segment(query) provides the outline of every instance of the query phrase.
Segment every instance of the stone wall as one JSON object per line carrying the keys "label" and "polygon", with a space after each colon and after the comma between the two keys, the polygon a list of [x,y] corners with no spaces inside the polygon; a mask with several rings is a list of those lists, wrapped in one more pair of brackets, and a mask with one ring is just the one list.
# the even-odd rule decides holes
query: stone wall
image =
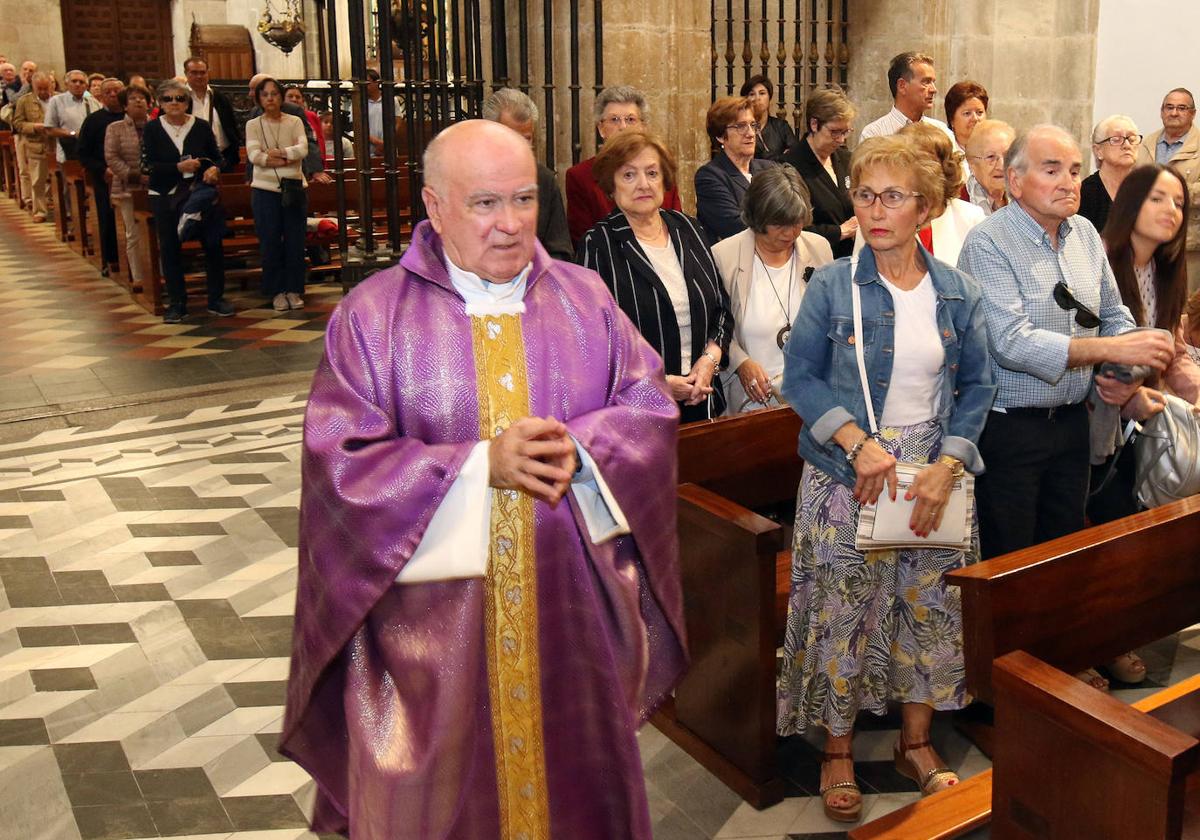
{"label": "stone wall", "polygon": [[[885,74],[892,55],[915,48],[933,54],[938,71],[938,87],[942,93],[957,81],[970,78],[983,84],[990,96],[990,115],[1023,129],[1044,121],[1061,124],[1086,144],[1090,135],[1095,69],[1099,0],[930,0],[921,4],[902,4],[887,0],[851,0],[851,28],[850,95],[859,108],[858,128],[889,110],[892,105]],[[933,115],[945,121],[941,93]]]}
{"label": "stone wall", "polygon": [[61,79],[66,70],[65,63],[60,0],[48,0],[33,5],[17,0],[0,0],[0,20],[4,21],[4,34],[0,42],[0,52],[19,67],[20,63],[26,60],[32,60],[38,63],[39,69],[55,71]]}

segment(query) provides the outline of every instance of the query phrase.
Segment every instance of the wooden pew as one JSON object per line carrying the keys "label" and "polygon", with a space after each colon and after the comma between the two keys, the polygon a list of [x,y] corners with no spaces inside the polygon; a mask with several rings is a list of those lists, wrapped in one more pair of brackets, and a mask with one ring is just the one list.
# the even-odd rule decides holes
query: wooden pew
{"label": "wooden pew", "polygon": [[[262,273],[258,263],[258,240],[254,229],[251,202],[251,187],[242,180],[220,185],[221,201],[225,211],[228,233],[223,242],[226,257],[242,257],[249,263],[247,268],[226,268],[226,279],[241,279],[244,285]],[[147,310],[155,314],[162,314],[165,310],[165,282],[161,272],[157,236],[148,196],[143,189],[133,192],[136,215],[148,242],[149,262],[145,286],[136,298]],[[308,216],[337,216],[336,184],[310,184],[308,190]],[[352,243],[360,239],[359,220],[359,183],[349,172],[345,183],[348,218],[348,240]],[[386,238],[386,215],[383,209],[386,196],[386,182],[378,177],[371,180],[371,200],[377,238]],[[402,231],[409,230],[411,215],[407,177],[401,177],[397,182],[402,212],[401,217]],[[199,257],[202,253],[200,242],[190,241],[183,245],[182,253],[186,257]],[[318,267],[322,271],[338,271],[342,255],[335,254],[331,265]],[[202,275],[188,275],[186,283],[203,285]]]}
{"label": "wooden pew", "polygon": [[69,230],[68,214],[69,210],[68,195],[63,167],[65,165],[58,161],[54,142],[48,144],[49,148],[47,156],[49,177],[52,185],[54,204],[54,211],[56,231],[60,242],[69,242],[73,237]]}
{"label": "wooden pew", "polygon": [[[1127,706],[1068,675],[1200,622],[1200,495],[951,572],[946,578],[961,589],[964,621],[964,651],[968,690],[974,697],[990,702],[996,700],[993,660],[1021,650],[1061,676],[1051,679],[1038,670],[1043,685],[1052,684],[1072,703],[1117,716],[1111,719],[1118,728],[1128,719]],[[1003,763],[997,756],[1028,724],[1018,703],[1004,718],[997,702],[995,726],[972,730],[977,743],[997,761],[993,773],[974,786],[961,785],[899,810],[850,834],[854,840],[955,837],[991,818],[991,797],[982,798],[980,788],[999,784]],[[997,833],[995,837],[1056,837],[1068,835]],[[1057,777],[1039,771],[1035,778],[1052,787]],[[1091,720],[1097,726],[1103,717],[1096,711]],[[1124,837],[1159,836],[1133,833]]]}
{"label": "wooden pew", "polygon": [[15,143],[13,131],[0,131],[0,170],[2,170],[3,188],[6,194],[10,199],[19,200],[19,186]]}
{"label": "wooden pew", "polygon": [[[1020,650],[997,659],[993,675],[997,730],[1004,736],[997,739],[993,769],[993,836],[1004,838],[1050,838],[1100,840],[1177,840],[1184,835],[1189,786],[1195,791],[1200,775],[1200,676],[1129,706]],[[1200,834],[1200,819],[1187,826],[1191,835]]]}
{"label": "wooden pew", "polygon": [[[678,517],[685,616],[692,663],[672,699],[652,717],[653,724],[754,807],[763,809],[781,800],[784,790],[776,759],[775,652],[782,634],[790,567],[790,525],[802,464],[795,450],[801,421],[790,408],[782,408],[681,427],[679,443]],[[754,511],[771,508],[783,513],[778,523]]]}

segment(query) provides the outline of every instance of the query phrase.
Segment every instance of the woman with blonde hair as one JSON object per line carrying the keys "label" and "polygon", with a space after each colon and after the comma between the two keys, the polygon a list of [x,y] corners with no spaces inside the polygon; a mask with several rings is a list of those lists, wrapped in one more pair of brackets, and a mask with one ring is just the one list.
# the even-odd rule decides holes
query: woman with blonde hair
{"label": "woman with blonde hair", "polygon": [[[944,574],[978,559],[977,530],[972,526],[971,549],[921,548],[861,552],[854,547],[859,511],[887,493],[895,499],[897,461],[922,465],[905,498],[916,501],[908,526],[917,540],[938,529],[957,476],[984,469],[977,445],[994,395],[979,283],[917,245],[917,231],[947,199],[944,171],[905,137],[882,137],[864,141],[852,156],[850,193],[866,244],[856,260],[842,259],[818,269],[810,281],[784,351],[783,395],[803,420],[798,449],[805,463],[795,518],[792,575],[779,695],[778,733],[791,736],[814,728],[826,730],[819,789],[827,817],[838,821],[857,821],[863,798],[854,780],[851,740],[859,711],[883,715],[891,702],[901,705],[902,729],[894,751],[895,767],[929,795],[959,781],[929,742],[933,711],[960,709],[968,703],[962,649],[961,608],[957,590],[946,585]],[[863,352],[873,410],[863,396],[857,351]],[[855,317],[855,297],[861,298],[861,319]]]}

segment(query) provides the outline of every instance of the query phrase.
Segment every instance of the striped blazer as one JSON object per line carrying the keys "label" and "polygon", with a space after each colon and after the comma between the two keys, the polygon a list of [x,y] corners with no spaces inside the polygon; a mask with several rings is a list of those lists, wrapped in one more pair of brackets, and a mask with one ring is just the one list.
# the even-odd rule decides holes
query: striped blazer
{"label": "striped blazer", "polygon": [[[701,228],[695,220],[679,211],[660,210],[687,284],[691,317],[691,359],[681,361],[679,328],[669,294],[637,240],[624,214],[618,208],[584,234],[579,247],[577,262],[599,273],[618,305],[662,358],[669,374],[689,370],[710,342],[718,344],[722,352],[722,367],[727,366],[733,323],[729,300]],[[707,403],[696,406],[680,405],[682,422],[719,417],[725,409],[725,399],[718,375],[711,380],[714,391]]]}

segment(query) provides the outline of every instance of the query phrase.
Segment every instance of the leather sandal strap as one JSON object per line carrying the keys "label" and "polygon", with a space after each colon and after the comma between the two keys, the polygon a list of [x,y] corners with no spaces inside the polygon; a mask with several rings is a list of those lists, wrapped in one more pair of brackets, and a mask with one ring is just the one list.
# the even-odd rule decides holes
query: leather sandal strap
{"label": "leather sandal strap", "polygon": [[845,781],[833,783],[819,789],[819,794],[823,796],[827,792],[836,789],[852,789],[856,792],[860,792],[857,784],[853,781]]}
{"label": "leather sandal strap", "polygon": [[905,743],[902,737],[899,742],[899,745],[901,753],[906,753],[913,750],[931,746],[931,745],[928,739],[922,741],[911,743]]}
{"label": "leather sandal strap", "polygon": [[852,753],[847,751],[845,752],[838,752],[834,753],[824,752],[822,761],[826,762],[834,760],[853,759]]}

